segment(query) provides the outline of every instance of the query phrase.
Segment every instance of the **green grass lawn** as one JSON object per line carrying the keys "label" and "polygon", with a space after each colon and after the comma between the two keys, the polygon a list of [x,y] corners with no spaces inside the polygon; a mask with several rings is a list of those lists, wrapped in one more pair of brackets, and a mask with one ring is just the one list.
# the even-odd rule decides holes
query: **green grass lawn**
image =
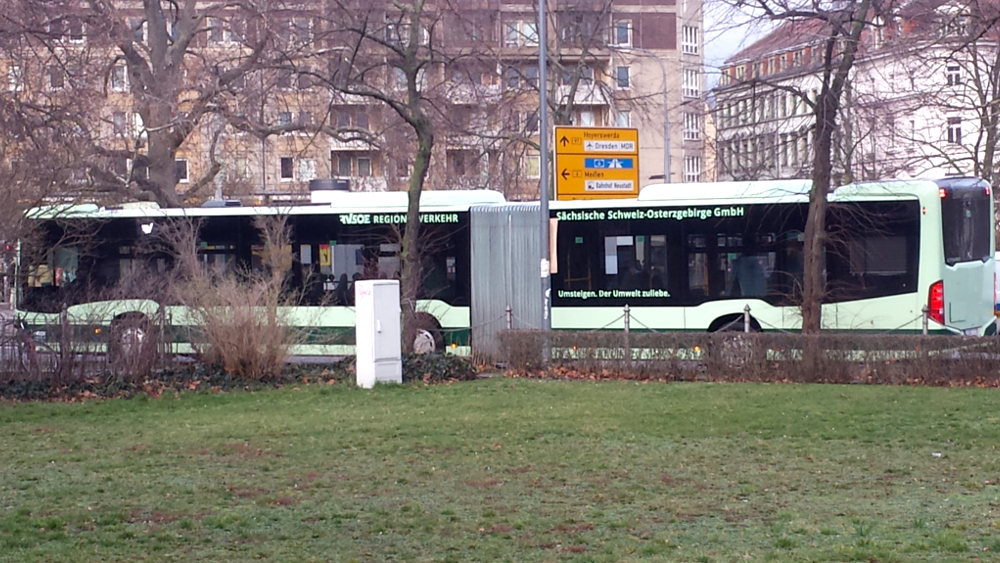
{"label": "green grass lawn", "polygon": [[368,391],[341,385],[227,394],[192,393],[176,397],[68,404],[2,404],[0,415],[0,562],[17,561],[413,561],[1000,561],[1000,395],[996,389],[794,385],[594,383],[497,379],[449,385],[381,387]]}

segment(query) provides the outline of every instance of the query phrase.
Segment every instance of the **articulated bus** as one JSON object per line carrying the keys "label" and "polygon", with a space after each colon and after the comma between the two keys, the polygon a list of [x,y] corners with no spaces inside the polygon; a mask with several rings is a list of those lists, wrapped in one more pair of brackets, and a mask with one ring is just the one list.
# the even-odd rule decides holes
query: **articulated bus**
{"label": "articulated bus", "polygon": [[[623,306],[629,305],[632,329],[715,331],[731,325],[743,330],[743,310],[748,306],[755,330],[800,330],[804,235],[811,181],[805,180],[662,185],[645,186],[635,200],[555,201],[550,206],[555,242],[551,323],[556,329],[622,328]],[[823,272],[827,286],[821,313],[825,329],[918,332],[923,329],[923,308],[928,307],[929,331],[982,335],[994,333],[994,219],[990,185],[979,179],[958,178],[935,181],[916,180],[863,183],[843,186],[830,193]]]}
{"label": "articulated bus", "polygon": [[[292,324],[323,336],[293,350],[297,354],[353,354],[354,333],[353,284],[357,279],[392,278],[399,275],[399,233],[405,222],[407,199],[406,192],[333,192],[328,203],[269,207],[227,206],[167,209],[151,203],[134,203],[104,208],[89,204],[35,209],[28,213],[37,229],[21,243],[18,284],[15,300],[16,313],[37,336],[58,325],[64,307],[70,323],[83,334],[103,333],[114,339],[116,324],[160,314],[160,306],[173,327],[186,324],[183,307],[153,300],[139,287],[109,299],[110,290],[140,268],[165,275],[172,267],[168,252],[149,252],[146,242],[172,221],[191,220],[199,224],[197,257],[204,266],[233,270],[260,268],[263,243],[254,219],[263,216],[286,216],[292,242],[286,279],[301,301],[286,311]],[[501,193],[485,190],[424,192],[421,199],[423,287],[417,302],[425,348],[429,336],[437,348],[449,344],[460,352],[468,348],[470,319],[469,209],[472,204],[503,203]],[[175,351],[191,350],[189,343],[175,342]]]}

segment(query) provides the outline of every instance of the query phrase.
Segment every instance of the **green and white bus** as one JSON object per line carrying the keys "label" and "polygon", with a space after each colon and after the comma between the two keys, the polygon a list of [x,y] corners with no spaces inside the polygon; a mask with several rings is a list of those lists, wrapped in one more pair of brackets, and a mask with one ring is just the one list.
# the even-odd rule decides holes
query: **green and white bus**
{"label": "green and white bus", "polygon": [[[650,185],[642,189],[637,199],[554,202],[549,206],[556,239],[552,280],[552,327],[558,329],[622,328],[623,307],[629,305],[632,329],[715,331],[731,325],[743,330],[743,310],[749,306],[754,330],[797,330],[801,328],[800,303],[804,237],[810,180],[777,181]],[[841,187],[830,193],[824,271],[827,290],[822,307],[823,328],[837,330],[896,331],[921,332],[924,308],[928,307],[929,331],[969,334],[994,334],[994,217],[990,185],[979,179],[956,178],[937,181],[916,180],[861,183]]]}
{"label": "green and white bus", "polygon": [[[14,312],[40,339],[53,340],[53,327],[59,327],[62,311],[79,337],[93,341],[93,334],[103,334],[109,341],[122,332],[116,325],[162,314],[173,329],[186,325],[184,307],[150,298],[142,288],[131,288],[133,295],[116,294],[114,299],[99,298],[141,266],[147,271],[167,273],[173,261],[168,252],[149,251],[157,245],[144,244],[168,222],[189,219],[199,223],[197,257],[203,265],[232,270],[259,268],[264,247],[254,219],[263,216],[286,216],[292,241],[287,276],[289,288],[301,299],[286,311],[291,323],[317,335],[309,344],[295,347],[294,354],[352,355],[354,335],[353,283],[359,279],[396,277],[399,273],[399,234],[405,222],[407,199],[406,192],[328,192],[325,203],[266,207],[216,206],[196,208],[163,208],[151,203],[131,203],[111,208],[88,204],[39,208],[28,212],[36,229],[21,242]],[[502,193],[486,190],[425,191],[421,199],[423,286],[417,304],[425,340],[431,335],[436,347],[447,346],[458,353],[468,349],[470,320],[469,207],[475,204],[503,203]],[[174,338],[174,352],[190,351],[190,343]],[[191,333],[176,329],[174,335]]]}

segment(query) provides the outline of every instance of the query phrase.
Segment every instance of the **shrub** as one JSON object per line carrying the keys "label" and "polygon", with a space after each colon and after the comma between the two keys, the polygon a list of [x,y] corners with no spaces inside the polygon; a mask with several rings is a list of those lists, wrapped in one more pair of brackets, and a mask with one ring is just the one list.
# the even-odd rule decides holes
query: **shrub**
{"label": "shrub", "polygon": [[440,353],[432,354],[404,354],[402,361],[403,382],[414,381],[422,381],[426,383],[433,383],[452,380],[466,381],[475,379],[477,374],[475,366],[467,359],[456,355]]}
{"label": "shrub", "polygon": [[200,358],[208,364],[218,366],[237,377],[255,380],[270,380],[278,377],[289,354],[290,347],[302,340],[303,334],[289,323],[284,306],[296,303],[298,295],[289,295],[284,286],[285,274],[292,261],[288,228],[284,217],[259,218],[255,224],[260,232],[264,247],[261,271],[240,271],[214,270],[201,264],[196,251],[197,225],[179,225],[171,235],[170,241],[176,256],[178,279],[172,290],[176,301],[186,306],[191,324],[196,326],[197,340],[193,344]]}

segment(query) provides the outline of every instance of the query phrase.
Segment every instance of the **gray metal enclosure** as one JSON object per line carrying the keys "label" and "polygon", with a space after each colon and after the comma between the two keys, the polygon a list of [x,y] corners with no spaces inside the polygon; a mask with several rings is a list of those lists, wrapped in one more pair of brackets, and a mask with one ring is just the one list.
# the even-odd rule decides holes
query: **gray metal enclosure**
{"label": "gray metal enclosure", "polygon": [[492,361],[499,357],[498,333],[508,327],[508,306],[512,312],[510,323],[511,328],[528,329],[541,329],[543,324],[542,314],[541,275],[540,207],[538,203],[513,203],[509,204],[474,206],[470,208],[471,278],[471,333],[473,352],[478,359]]}

